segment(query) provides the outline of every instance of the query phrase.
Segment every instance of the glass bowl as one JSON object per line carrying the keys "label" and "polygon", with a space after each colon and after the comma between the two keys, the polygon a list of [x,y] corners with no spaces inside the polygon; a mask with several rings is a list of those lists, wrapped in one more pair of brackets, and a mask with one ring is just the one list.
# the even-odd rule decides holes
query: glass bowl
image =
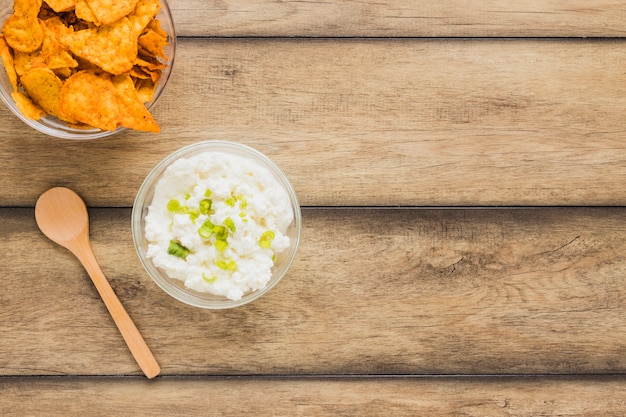
{"label": "glass bowl", "polygon": [[[162,160],[148,175],[139,189],[132,210],[132,235],[136,251],[143,266],[155,283],[168,294],[178,300],[192,306],[210,309],[225,309],[243,305],[256,299],[270,290],[285,276],[295,257],[300,240],[301,226],[301,211],[294,189],[281,169],[266,156],[253,148],[235,142],[221,141],[203,141],[179,149]],[[285,222],[292,216],[292,221],[287,227],[285,236],[289,237],[289,245],[275,257],[269,280],[264,287],[246,292],[237,300],[233,300],[223,295],[214,295],[210,293],[193,290],[186,286],[182,279],[171,278],[163,269],[156,266],[148,254],[149,241],[146,237],[146,218],[155,195],[155,188],[171,165],[182,158],[191,158],[209,152],[214,156],[221,154],[220,167],[230,163],[236,171],[240,168],[248,169],[255,161],[259,170],[254,172],[260,174],[261,169],[281,189],[288,198],[290,207],[284,206]],[[228,162],[228,157],[243,158],[251,163],[245,164]],[[182,173],[178,170],[176,186],[187,183]],[[216,173],[212,177],[206,174],[197,174],[197,168],[192,174],[194,179],[196,174],[203,178],[217,178]],[[215,181],[216,190],[224,185],[226,180]],[[194,222],[191,234],[197,239],[195,232],[197,226]],[[162,218],[163,223],[174,224],[170,219]],[[218,211],[218,203],[214,203],[213,208]],[[242,189],[238,182],[235,186]],[[233,192],[222,190],[222,194],[229,192]],[[227,186],[224,190],[232,190]],[[185,198],[190,198],[188,193]],[[193,276],[200,275],[196,272]]]}
{"label": "glass bowl", "polygon": [[[33,120],[24,116],[17,107],[11,95],[13,88],[0,60],[0,98],[13,113],[27,125],[42,133],[55,137],[67,139],[75,139],[79,140],[100,138],[113,135],[126,129],[122,127],[112,131],[107,131],[95,128],[82,129],[70,127],[64,122],[52,116],[45,116],[38,120]],[[145,105],[151,111],[164,91],[170,78],[175,60],[176,44],[176,35],[173,18],[170,9],[166,0],[160,0],[161,7],[156,17],[161,22],[161,27],[168,35],[168,43],[164,48],[164,53],[168,57],[168,61],[162,61],[165,65],[162,71],[162,75],[158,82],[151,101]],[[4,0],[0,6],[0,29],[4,22],[13,12],[13,2]]]}

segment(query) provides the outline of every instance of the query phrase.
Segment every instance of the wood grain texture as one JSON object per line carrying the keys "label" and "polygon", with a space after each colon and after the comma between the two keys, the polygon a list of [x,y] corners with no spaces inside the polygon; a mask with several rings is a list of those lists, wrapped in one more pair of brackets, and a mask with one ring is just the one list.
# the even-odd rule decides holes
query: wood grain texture
{"label": "wood grain texture", "polygon": [[[588,209],[552,209],[422,210],[410,209],[304,209],[302,245],[292,269],[277,287],[251,304],[231,310],[210,311],[189,307],[165,295],[143,272],[132,246],[129,209],[91,209],[93,250],[107,278],[159,361],[164,375],[178,375],[477,374],[597,374],[626,372],[625,341],[626,292],[622,279],[626,271],[625,209]],[[1,263],[0,322],[0,375],[141,375],[137,367],[82,267],[69,252],[47,240],[35,228],[32,209],[1,209],[0,214],[0,253],[9,254]]]}
{"label": "wood grain texture", "polygon": [[623,37],[625,33],[626,9],[621,1],[601,0],[537,1],[517,0],[507,1],[485,0],[470,2],[462,0],[445,0],[434,2],[419,2],[407,0],[396,0],[381,2],[372,0],[346,1],[326,1],[322,2],[265,0],[245,1],[210,1],[200,0],[180,1],[172,0],[171,6],[178,31],[182,36],[239,36],[272,37],[276,36],[333,37],[531,37],[539,36],[568,37]]}
{"label": "wood grain texture", "polygon": [[125,415],[159,417],[199,415],[208,416],[386,416],[407,416],[426,415],[434,417],[455,416],[495,417],[579,416],[620,417],[626,408],[623,392],[626,388],[624,377],[562,378],[291,378],[182,378],[162,377],[149,382],[135,378],[53,378],[0,378],[0,414],[30,416],[44,415],[52,417],[74,415],[107,416],[119,414],[121,407]]}
{"label": "wood grain texture", "polygon": [[1,107],[0,146],[0,206],[31,206],[42,191],[60,185],[74,189],[92,206],[131,206],[139,184],[156,163],[175,149],[200,140],[221,139],[238,141],[255,147],[275,160],[286,172],[305,206],[626,205],[626,146],[624,142],[626,99],[624,42],[617,40],[182,40],[172,82],[155,111],[163,129],[160,135],[125,132],[117,137],[83,143],[39,136]]}

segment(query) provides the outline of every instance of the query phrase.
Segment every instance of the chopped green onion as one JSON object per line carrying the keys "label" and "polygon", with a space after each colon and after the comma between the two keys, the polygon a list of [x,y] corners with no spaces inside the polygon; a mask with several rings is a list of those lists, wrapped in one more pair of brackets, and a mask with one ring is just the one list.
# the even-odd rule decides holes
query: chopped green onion
{"label": "chopped green onion", "polygon": [[219,226],[214,226],[213,231],[215,234],[217,240],[219,240],[226,241],[226,240],[228,236],[228,230],[225,226],[221,226],[217,225]]}
{"label": "chopped green onion", "polygon": [[171,240],[168,247],[168,254],[175,256],[179,258],[186,259],[189,253],[189,249],[184,246],[178,242],[173,240]]}
{"label": "chopped green onion", "polygon": [[202,214],[209,215],[207,214],[212,214],[212,209],[211,211],[212,205],[212,200],[208,199],[204,199],[199,202],[199,212]]}
{"label": "chopped green onion", "polygon": [[210,238],[213,233],[214,225],[210,220],[206,220],[200,227],[198,230],[198,234],[203,238],[206,239]]}
{"label": "chopped green onion", "polygon": [[191,194],[190,193],[186,193],[184,197],[185,200],[189,200],[191,198]]}
{"label": "chopped green onion", "polygon": [[167,206],[167,210],[171,212],[176,213],[180,210],[180,202],[179,204],[178,200],[172,199],[168,201]]}
{"label": "chopped green onion", "polygon": [[234,196],[225,200],[225,204],[226,204],[231,207],[234,207],[237,201],[235,197]]}
{"label": "chopped green onion", "polygon": [[211,197],[212,193],[213,192],[209,189],[207,189],[204,194],[205,197]]}
{"label": "chopped green onion", "polygon": [[216,240],[214,245],[219,252],[224,252],[224,251],[228,246],[228,245],[227,241],[223,240]]}
{"label": "chopped green onion", "polygon": [[214,283],[217,279],[217,276],[207,277],[203,271],[202,276],[203,280],[208,283],[210,284]]}
{"label": "chopped green onion", "polygon": [[236,266],[236,262],[231,259],[226,260],[222,259],[219,260],[214,263],[221,269],[226,270],[236,270],[237,264]]}
{"label": "chopped green onion", "polygon": [[274,232],[270,230],[266,230],[261,236],[259,240],[259,245],[261,248],[268,249],[270,248],[273,240],[275,236]]}
{"label": "chopped green onion", "polygon": [[236,231],[236,227],[233,221],[230,217],[227,217],[224,221],[224,225],[232,232],[234,233]]}

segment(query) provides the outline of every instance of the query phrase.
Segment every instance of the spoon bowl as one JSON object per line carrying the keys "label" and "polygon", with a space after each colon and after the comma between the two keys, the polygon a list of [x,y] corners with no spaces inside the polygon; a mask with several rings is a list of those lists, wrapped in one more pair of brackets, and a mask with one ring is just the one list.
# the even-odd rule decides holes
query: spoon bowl
{"label": "spoon bowl", "polygon": [[144,373],[150,379],[160,374],[160,368],[152,353],[133,322],[114,292],[100,268],[92,251],[89,236],[89,222],[87,209],[85,203],[76,193],[69,189],[61,187],[56,187],[47,191],[40,196],[35,207],[35,216],[38,226],[44,235],[55,242],[71,251],[80,261],[88,273],[122,335],[133,356]]}

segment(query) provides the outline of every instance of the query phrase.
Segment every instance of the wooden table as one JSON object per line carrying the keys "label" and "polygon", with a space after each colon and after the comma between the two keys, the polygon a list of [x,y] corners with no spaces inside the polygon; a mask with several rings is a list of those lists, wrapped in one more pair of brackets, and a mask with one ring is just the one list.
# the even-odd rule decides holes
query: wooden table
{"label": "wooden table", "polygon": [[[109,416],[122,409],[125,416],[238,415],[511,416],[568,415],[622,416],[626,413],[626,71],[626,2],[605,0],[535,1],[337,1],[319,2],[171,0],[180,40],[173,78],[154,115],[163,128],[159,135],[128,132],[107,139],[79,142],[50,138],[34,132],[2,107],[0,113],[0,416]],[[132,246],[130,210],[140,183],[156,163],[181,146],[208,139],[232,140],[255,147],[277,162],[291,179],[303,207],[302,244],[292,269],[282,282],[262,298],[238,309],[214,311],[189,307],[165,295],[144,272]],[[41,193],[54,186],[72,187],[89,205],[93,246],[103,271],[162,366],[162,376],[150,381],[143,377],[81,265],[69,252],[45,238],[34,223],[34,203]]]}

